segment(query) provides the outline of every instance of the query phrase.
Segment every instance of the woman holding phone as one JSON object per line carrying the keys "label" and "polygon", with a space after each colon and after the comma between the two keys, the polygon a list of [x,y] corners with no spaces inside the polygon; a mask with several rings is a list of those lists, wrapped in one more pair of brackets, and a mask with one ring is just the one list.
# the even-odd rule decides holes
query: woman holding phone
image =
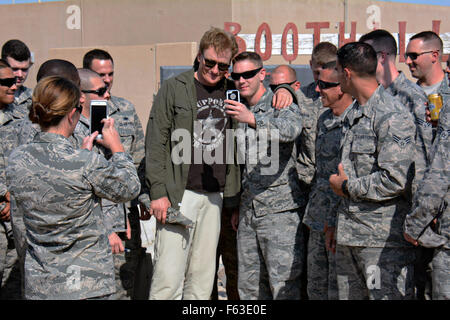
{"label": "woman holding phone", "polygon": [[98,132],[84,139],[82,149],[75,149],[69,140],[80,117],[81,109],[79,103],[80,91],[73,83],[61,77],[53,76],[42,79],[37,85],[33,93],[33,102],[29,116],[32,123],[38,123],[42,131],[36,135],[31,143],[19,147],[12,152],[9,158],[7,170],[7,185],[17,209],[22,212],[26,230],[27,247],[25,261],[25,299],[65,299],[114,298],[115,286],[113,259],[103,221],[101,206],[101,197],[117,202],[125,202],[135,198],[140,192],[140,183],[131,157],[125,153],[112,119],[103,120],[103,138],[96,141],[112,151],[113,157],[108,161],[101,155],[90,151]]}

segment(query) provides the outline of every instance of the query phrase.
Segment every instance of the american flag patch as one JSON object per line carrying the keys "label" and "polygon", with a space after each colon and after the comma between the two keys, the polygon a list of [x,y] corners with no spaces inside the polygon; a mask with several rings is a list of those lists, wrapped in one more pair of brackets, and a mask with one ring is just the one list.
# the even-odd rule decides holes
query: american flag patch
{"label": "american flag patch", "polygon": [[401,138],[395,135],[393,135],[393,140],[402,148],[403,148],[411,142],[411,137]]}

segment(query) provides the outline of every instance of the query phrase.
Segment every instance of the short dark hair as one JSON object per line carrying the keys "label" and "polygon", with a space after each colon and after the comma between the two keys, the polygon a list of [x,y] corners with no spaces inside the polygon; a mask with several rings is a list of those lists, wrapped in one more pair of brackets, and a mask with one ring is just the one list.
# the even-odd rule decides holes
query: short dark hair
{"label": "short dark hair", "polygon": [[245,51],[240,53],[232,60],[234,64],[240,61],[247,60],[254,62],[254,64],[258,67],[263,67],[263,63],[262,59],[259,54],[258,54],[254,52]]}
{"label": "short dark hair", "polygon": [[346,44],[337,51],[337,56],[339,64],[344,68],[348,68],[353,71],[361,77],[371,77],[376,75],[377,63],[377,56],[375,51],[371,45],[361,42],[351,42]]}
{"label": "short dark hair", "polygon": [[311,61],[323,67],[331,64],[336,61],[336,59],[337,47],[333,44],[329,42],[319,42],[313,49],[311,57]]}
{"label": "short dark hair", "polygon": [[99,49],[93,49],[85,54],[83,58],[83,68],[90,69],[91,69],[92,62],[94,59],[103,60],[110,60],[114,64],[113,58],[112,57],[107,51]]}
{"label": "short dark hair", "polygon": [[440,50],[440,54],[443,54],[443,42],[439,35],[432,31],[424,31],[419,33],[418,33],[411,37],[409,41],[417,39],[423,39],[424,42],[436,42],[437,45],[438,43],[439,48],[436,48]]}
{"label": "short dark hair", "polygon": [[74,64],[68,61],[59,59],[52,59],[48,60],[41,65],[38,71],[36,80],[38,82],[43,78],[51,76],[59,76],[69,80],[79,87],[80,85],[80,78],[77,69]]}
{"label": "short dark hair", "polygon": [[397,54],[397,44],[395,39],[390,32],[382,29],[378,29],[363,35],[359,40],[359,42],[364,42],[371,41],[373,46],[375,50],[382,50],[386,52],[395,57]]}
{"label": "short dark hair", "polygon": [[22,41],[15,39],[13,39],[8,41],[3,45],[2,50],[1,57],[4,61],[8,57],[10,57],[20,62],[28,60],[31,58],[31,54],[29,48]]}

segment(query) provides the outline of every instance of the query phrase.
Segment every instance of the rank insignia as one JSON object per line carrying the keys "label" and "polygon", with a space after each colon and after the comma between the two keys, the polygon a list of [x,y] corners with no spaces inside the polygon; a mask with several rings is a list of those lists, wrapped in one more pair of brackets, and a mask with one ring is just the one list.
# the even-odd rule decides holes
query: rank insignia
{"label": "rank insignia", "polygon": [[401,148],[403,148],[408,145],[411,141],[411,137],[407,137],[402,139],[395,135],[394,134],[393,139]]}

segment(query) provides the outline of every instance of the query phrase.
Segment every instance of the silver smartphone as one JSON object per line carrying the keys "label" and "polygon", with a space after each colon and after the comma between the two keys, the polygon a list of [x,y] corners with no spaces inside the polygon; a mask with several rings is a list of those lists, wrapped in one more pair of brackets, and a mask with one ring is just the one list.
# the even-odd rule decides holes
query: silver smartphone
{"label": "silver smartphone", "polygon": [[227,90],[226,93],[226,99],[228,100],[232,100],[238,102],[240,102],[240,95],[238,90]]}
{"label": "silver smartphone", "polygon": [[104,119],[109,117],[108,116],[108,110],[107,101],[105,100],[92,100],[90,104],[90,134],[94,133],[96,131],[100,132],[96,139],[102,139],[102,133],[103,123],[100,122]]}

